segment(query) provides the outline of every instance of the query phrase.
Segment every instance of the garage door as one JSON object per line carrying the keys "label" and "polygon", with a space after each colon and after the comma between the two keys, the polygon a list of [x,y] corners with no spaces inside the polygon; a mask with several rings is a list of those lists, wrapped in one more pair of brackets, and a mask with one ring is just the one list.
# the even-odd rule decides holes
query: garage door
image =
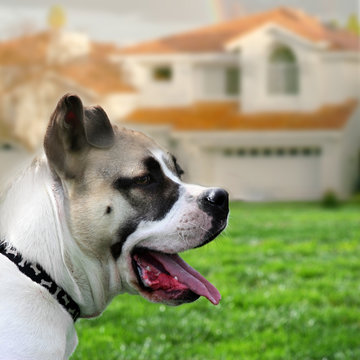
{"label": "garage door", "polygon": [[216,182],[228,189],[234,198],[258,201],[305,200],[312,200],[321,197],[320,179],[321,149],[314,147],[306,147],[302,148],[278,148],[274,149],[268,148],[260,149],[256,148],[242,149],[225,149],[217,154],[214,158],[216,172],[214,175]]}

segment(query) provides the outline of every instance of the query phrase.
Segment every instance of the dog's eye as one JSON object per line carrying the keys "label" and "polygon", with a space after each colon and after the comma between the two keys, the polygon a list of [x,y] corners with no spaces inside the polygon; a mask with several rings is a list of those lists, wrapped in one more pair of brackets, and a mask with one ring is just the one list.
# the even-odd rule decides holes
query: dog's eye
{"label": "dog's eye", "polygon": [[179,178],[181,178],[184,173],[184,170],[176,163],[175,162],[176,171]]}
{"label": "dog's eye", "polygon": [[148,174],[143,176],[137,177],[134,180],[134,182],[135,184],[141,186],[149,185],[152,181],[151,175]]}
{"label": "dog's eye", "polygon": [[177,162],[177,160],[173,155],[172,159],[173,158],[175,169],[177,174],[180,179],[181,179],[181,178],[184,173],[183,169],[180,166]]}

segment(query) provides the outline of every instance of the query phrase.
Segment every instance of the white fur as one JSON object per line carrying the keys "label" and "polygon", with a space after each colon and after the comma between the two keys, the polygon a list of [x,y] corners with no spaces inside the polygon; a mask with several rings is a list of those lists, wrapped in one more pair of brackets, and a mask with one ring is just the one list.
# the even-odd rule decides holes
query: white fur
{"label": "white fur", "polygon": [[[56,187],[45,157],[29,167],[8,191],[2,202],[0,210],[0,237],[17,249],[29,261],[41,264],[58,285],[64,288],[79,305],[83,317],[92,317],[100,314],[114,295],[119,292],[119,280],[116,276],[117,271],[115,262],[110,260],[107,264],[101,264],[90,257],[86,257],[73,239],[65,220],[63,188]],[[67,359],[77,346],[77,337],[72,319],[55,299],[43,288],[26,277],[4,256],[0,255],[0,360],[21,359]],[[110,285],[116,281],[118,285]]]}
{"label": "white fur", "polygon": [[[122,292],[138,293],[135,276],[131,268],[130,253],[133,247],[140,244],[154,250],[172,253],[180,252],[198,245],[211,226],[211,218],[199,209],[196,199],[205,189],[199,186],[185,184],[167,168],[159,151],[155,154],[166,176],[180,185],[180,197],[163,220],[152,222],[142,222],[125,242],[121,256],[116,262],[110,254],[102,258],[92,257],[86,254],[72,236],[66,220],[68,215],[66,204],[69,199],[69,190],[65,182],[60,184],[54,180],[45,156],[29,167],[8,191],[2,202],[0,210],[0,238],[13,246],[29,261],[40,264],[58,284],[67,291],[80,307],[82,317],[91,317],[99,315],[114,296]],[[24,360],[28,359],[45,360],[66,360],[73,352],[77,344],[77,337],[72,319],[57,301],[42,287],[25,276],[4,256],[0,255],[0,360]],[[103,228],[105,223],[100,223],[89,224],[95,228]],[[121,210],[115,208],[114,213]],[[110,226],[116,228],[115,223]]]}
{"label": "white fur", "polygon": [[[72,320],[47,290],[24,276],[15,265],[2,255],[0,257],[0,359],[4,360],[21,359],[68,359],[78,342]],[[81,293],[64,264],[63,240],[58,210],[54,206],[55,199],[51,197],[51,178],[45,159],[32,166],[16,181],[8,191],[1,205],[0,212],[0,236],[17,249],[30,261],[40,263],[58,284],[67,284],[66,288],[72,290],[72,296],[79,298]],[[34,218],[35,212],[41,215]]]}

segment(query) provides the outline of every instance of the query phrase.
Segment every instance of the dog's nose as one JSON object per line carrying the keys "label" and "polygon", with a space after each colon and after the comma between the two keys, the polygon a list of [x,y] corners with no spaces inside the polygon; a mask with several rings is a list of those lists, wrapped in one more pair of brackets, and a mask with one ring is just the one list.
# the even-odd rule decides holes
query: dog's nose
{"label": "dog's nose", "polygon": [[205,211],[209,211],[212,213],[215,211],[220,211],[225,214],[227,214],[229,210],[229,197],[228,192],[223,189],[219,188],[213,188],[209,190],[208,190],[202,194],[200,201],[202,206]]}

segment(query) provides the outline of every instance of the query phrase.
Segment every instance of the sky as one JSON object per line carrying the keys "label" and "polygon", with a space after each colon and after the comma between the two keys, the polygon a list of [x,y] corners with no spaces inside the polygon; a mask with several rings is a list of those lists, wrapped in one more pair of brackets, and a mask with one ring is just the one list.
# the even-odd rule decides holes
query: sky
{"label": "sky", "polygon": [[28,31],[37,31],[47,28],[47,16],[51,5],[61,5],[66,13],[67,18],[66,29],[85,32],[95,41],[112,42],[122,45],[126,45],[199,27],[204,25],[211,24],[237,16],[242,16],[280,6],[286,6],[299,8],[320,18],[325,21],[336,19],[341,23],[345,23],[350,13],[360,13],[360,0],[99,0],[14,0],[10,1],[0,0],[0,40],[20,35]]}

